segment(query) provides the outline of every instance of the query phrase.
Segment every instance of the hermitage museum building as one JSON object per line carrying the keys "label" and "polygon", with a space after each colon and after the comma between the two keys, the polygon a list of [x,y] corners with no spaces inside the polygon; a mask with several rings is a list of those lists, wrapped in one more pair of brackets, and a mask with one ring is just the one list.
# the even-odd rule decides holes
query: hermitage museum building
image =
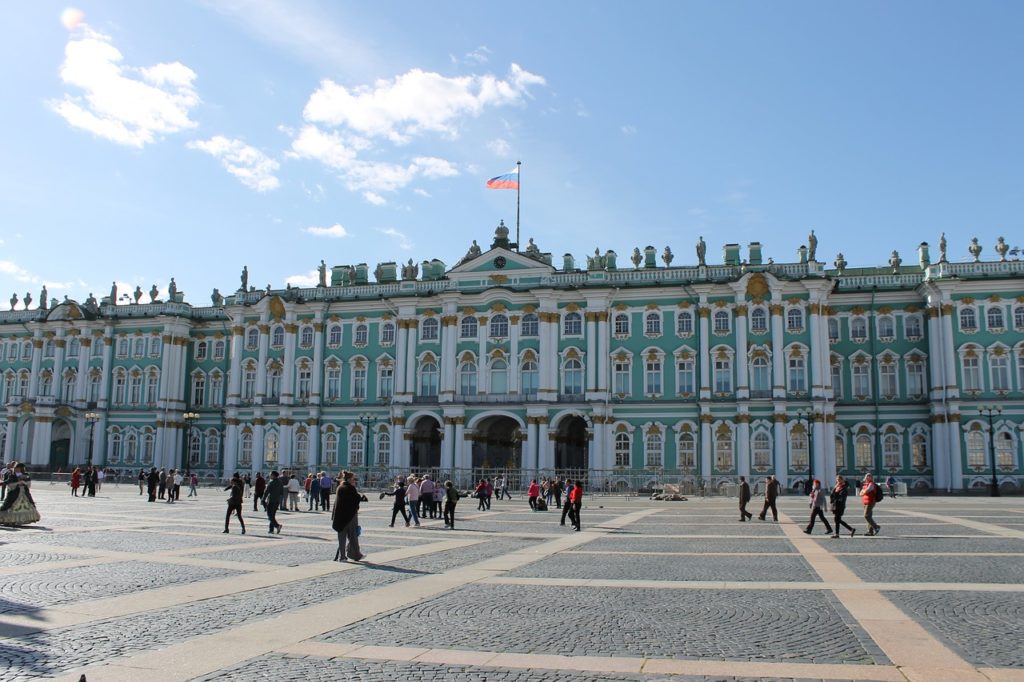
{"label": "hermitage museum building", "polygon": [[961,245],[963,257],[947,261],[944,236],[934,259],[923,243],[911,265],[893,251],[884,267],[852,268],[840,253],[830,267],[818,260],[815,234],[785,263],[763,258],[760,243],[724,245],[720,263],[709,263],[703,237],[696,245],[696,262],[681,266],[670,249],[638,248],[626,259],[609,250],[577,261],[570,253],[555,259],[532,242],[520,249],[501,223],[489,248],[474,245],[453,268],[438,261],[321,266],[319,287],[256,290],[244,269],[238,290],[224,297],[215,289],[209,305],[192,304],[173,281],[166,301],[156,291],[78,301],[11,299],[12,310],[0,313],[0,373],[6,420],[0,427],[3,459],[27,462],[36,471],[64,471],[90,462],[115,469],[186,468],[218,481],[237,471],[370,469],[384,477],[412,469],[465,478],[501,470],[520,478],[559,473],[605,487],[664,482],[721,488],[743,475],[757,479],[773,473],[789,489],[814,476],[830,484],[835,474],[894,476],[913,490],[952,492],[987,487],[995,476],[1003,492],[1018,492],[1023,484],[1022,439],[1024,372],[1024,264],[1001,238],[988,259],[977,240]]}

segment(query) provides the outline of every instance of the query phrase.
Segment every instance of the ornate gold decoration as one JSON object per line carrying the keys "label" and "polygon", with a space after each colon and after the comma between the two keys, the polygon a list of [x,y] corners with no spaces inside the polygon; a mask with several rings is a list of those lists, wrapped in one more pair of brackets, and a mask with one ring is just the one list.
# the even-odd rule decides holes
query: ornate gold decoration
{"label": "ornate gold decoration", "polygon": [[273,319],[279,321],[285,316],[285,306],[283,300],[278,296],[272,296],[268,304],[268,309],[272,318]]}
{"label": "ornate gold decoration", "polygon": [[489,279],[496,284],[504,284],[509,280],[508,276],[501,274],[493,274],[489,275]]}
{"label": "ornate gold decoration", "polygon": [[972,297],[966,296],[959,300],[965,305],[972,305],[975,303],[975,299]]}
{"label": "ornate gold decoration", "polygon": [[735,306],[734,312],[737,317],[743,317],[747,315],[748,309],[746,305],[741,305]]}
{"label": "ornate gold decoration", "polygon": [[758,298],[763,297],[770,292],[770,287],[766,277],[760,273],[755,273],[747,280],[746,293],[747,297]]}

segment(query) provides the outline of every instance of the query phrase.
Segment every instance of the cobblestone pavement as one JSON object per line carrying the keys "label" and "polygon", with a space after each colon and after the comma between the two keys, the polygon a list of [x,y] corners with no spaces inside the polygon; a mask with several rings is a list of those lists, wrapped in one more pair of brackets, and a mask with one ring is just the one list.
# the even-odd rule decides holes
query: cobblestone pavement
{"label": "cobblestone pavement", "polygon": [[[296,679],[562,681],[869,680],[929,679],[915,644],[931,648],[942,671],[994,668],[1005,677],[1024,668],[1024,538],[1024,499],[888,499],[875,513],[884,535],[831,540],[798,532],[806,520],[806,501],[793,496],[781,499],[782,522],[737,523],[734,501],[715,499],[660,504],[635,498],[589,497],[583,516],[583,534],[558,525],[559,513],[530,513],[521,498],[480,513],[469,500],[460,505],[456,532],[426,518],[421,528],[390,527],[390,505],[373,494],[359,515],[368,564],[333,563],[336,541],[328,512],[281,513],[282,535],[265,534],[265,514],[244,508],[249,535],[223,534],[224,495],[213,488],[173,505],[146,503],[131,486],[106,487],[96,499],[72,499],[61,486],[38,486],[33,492],[44,520],[35,527],[0,531],[0,680],[124,678],[174,680]],[[883,632],[872,617],[881,602],[901,616]],[[675,661],[684,666],[670,674],[663,671]],[[570,582],[600,579],[601,586]],[[429,649],[433,658],[412,661]],[[850,580],[864,583],[851,592]]]}

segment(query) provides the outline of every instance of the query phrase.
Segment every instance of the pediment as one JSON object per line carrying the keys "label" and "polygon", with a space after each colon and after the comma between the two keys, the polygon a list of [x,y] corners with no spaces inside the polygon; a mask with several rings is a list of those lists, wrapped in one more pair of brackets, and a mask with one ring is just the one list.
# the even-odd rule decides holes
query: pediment
{"label": "pediment", "polygon": [[506,274],[512,272],[523,275],[527,271],[534,271],[540,274],[546,274],[554,272],[553,267],[528,256],[500,247],[496,247],[461,262],[448,272],[448,276],[464,274]]}

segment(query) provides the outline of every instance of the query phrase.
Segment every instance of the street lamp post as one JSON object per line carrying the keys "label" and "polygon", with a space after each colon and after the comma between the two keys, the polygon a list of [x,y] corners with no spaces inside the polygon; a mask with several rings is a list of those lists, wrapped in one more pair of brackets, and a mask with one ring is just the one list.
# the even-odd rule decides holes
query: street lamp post
{"label": "street lamp post", "polygon": [[808,479],[804,490],[808,492],[813,488],[814,473],[813,475],[813,467],[814,463],[812,427],[813,415],[813,411],[799,411],[796,416],[798,423],[806,424],[808,467]]}
{"label": "street lamp post", "polygon": [[990,486],[990,496],[995,497],[999,497],[1000,493],[997,475],[995,445],[995,435],[993,424],[993,414],[1001,414],[1002,408],[998,406],[979,406],[978,410],[980,415],[987,416],[989,427],[989,431],[991,466],[992,476]]}
{"label": "street lamp post", "polygon": [[188,450],[191,427],[200,418],[200,414],[196,412],[185,412],[182,416],[186,426],[183,437],[183,449],[182,468],[185,468],[190,474],[190,465],[188,455]]}
{"label": "street lamp post", "polygon": [[362,413],[358,415],[357,420],[363,425],[364,437],[364,466],[369,468],[370,436],[370,427],[379,421],[377,417],[371,413]]}
{"label": "street lamp post", "polygon": [[100,415],[95,412],[87,412],[85,415],[85,419],[89,424],[90,428],[89,435],[89,444],[86,464],[87,468],[91,468],[93,460],[94,432],[95,425],[100,419]]}

